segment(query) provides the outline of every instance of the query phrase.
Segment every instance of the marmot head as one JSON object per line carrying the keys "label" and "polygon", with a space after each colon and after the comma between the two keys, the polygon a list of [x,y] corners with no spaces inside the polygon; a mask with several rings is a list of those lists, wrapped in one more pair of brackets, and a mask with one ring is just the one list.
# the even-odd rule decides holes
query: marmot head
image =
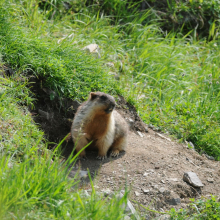
{"label": "marmot head", "polygon": [[110,95],[106,94],[102,92],[91,92],[89,97],[89,101],[92,102],[92,103],[94,107],[97,111],[100,111],[100,113],[107,114],[111,113],[114,109],[116,104],[114,97],[113,97]]}

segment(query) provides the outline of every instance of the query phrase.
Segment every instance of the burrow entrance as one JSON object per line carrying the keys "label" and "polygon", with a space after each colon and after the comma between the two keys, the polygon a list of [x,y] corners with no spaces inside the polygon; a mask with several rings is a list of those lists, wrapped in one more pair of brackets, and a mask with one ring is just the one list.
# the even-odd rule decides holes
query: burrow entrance
{"label": "burrow entrance", "polygon": [[[48,88],[42,87],[42,79],[33,76],[29,78],[29,87],[34,96],[36,100],[34,103],[34,108],[30,109],[31,114],[35,123],[39,125],[40,129],[42,129],[45,135],[45,139],[50,143],[48,145],[51,149],[67,136],[71,129],[72,122],[75,114],[81,102],[67,98],[62,98],[57,95],[56,92]],[[130,105],[123,97],[118,95],[116,99],[117,104],[116,108],[129,124],[131,130],[135,131],[146,132],[146,125],[142,121],[138,115],[134,106]],[[71,137],[68,142],[68,144],[65,140],[63,145],[64,151],[64,156],[68,156],[73,149],[73,143]]]}

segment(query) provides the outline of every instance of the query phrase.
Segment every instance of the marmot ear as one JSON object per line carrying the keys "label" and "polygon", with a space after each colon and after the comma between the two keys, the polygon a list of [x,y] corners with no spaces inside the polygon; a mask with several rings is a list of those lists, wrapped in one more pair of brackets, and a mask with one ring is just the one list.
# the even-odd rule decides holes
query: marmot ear
{"label": "marmot ear", "polygon": [[91,100],[94,100],[97,96],[98,95],[94,92],[91,92],[90,95]]}

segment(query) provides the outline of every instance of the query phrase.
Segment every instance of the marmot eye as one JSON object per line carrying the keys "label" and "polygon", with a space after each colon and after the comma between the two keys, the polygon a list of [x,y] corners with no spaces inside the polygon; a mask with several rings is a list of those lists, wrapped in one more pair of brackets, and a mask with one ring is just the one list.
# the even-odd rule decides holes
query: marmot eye
{"label": "marmot eye", "polygon": [[106,96],[102,96],[100,97],[102,100],[106,100],[108,98]]}

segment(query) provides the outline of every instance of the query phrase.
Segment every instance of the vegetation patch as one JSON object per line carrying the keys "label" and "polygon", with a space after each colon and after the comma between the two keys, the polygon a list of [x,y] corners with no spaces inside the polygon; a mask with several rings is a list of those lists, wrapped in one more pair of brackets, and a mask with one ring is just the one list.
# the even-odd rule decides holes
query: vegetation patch
{"label": "vegetation patch", "polygon": [[193,220],[196,219],[217,219],[215,220],[219,219],[220,206],[220,202],[218,200],[215,196],[211,196],[211,199],[206,199],[204,198],[196,201],[193,199],[192,198],[192,203],[190,203],[188,209],[184,210],[183,209],[176,211],[174,210],[176,209],[171,209],[170,213],[171,215],[171,219],[175,220],[173,219],[183,220],[187,218],[189,218]]}
{"label": "vegetation patch", "polygon": [[[167,33],[161,30],[157,24],[150,21],[146,23],[150,15],[148,11],[139,15],[136,10],[132,16],[127,18],[130,22],[121,24],[121,21],[112,19],[99,13],[93,14],[86,8],[82,9],[80,13],[67,13],[58,19],[48,20],[46,14],[38,7],[30,7],[35,3],[27,1],[25,5],[15,4],[13,9],[5,3],[1,13],[8,16],[2,17],[1,40],[2,44],[1,51],[4,61],[17,68],[19,74],[34,75],[38,77],[42,84],[42,88],[48,88],[56,92],[59,97],[67,97],[80,100],[86,99],[90,91],[103,91],[114,95],[118,93],[123,95],[130,103],[135,105],[145,122],[156,126],[163,131],[168,132],[183,140],[191,141],[199,152],[203,151],[219,160],[220,153],[219,146],[220,142],[219,115],[219,75],[218,42],[197,41],[190,33],[184,35],[180,33]],[[85,53],[82,48],[91,43],[99,44],[101,58],[99,59]],[[121,78],[119,83],[112,77],[111,72]],[[27,13],[23,13],[22,7],[26,9]],[[36,13],[40,15],[36,18],[34,17]],[[55,93],[51,93],[52,100]],[[111,62],[111,66],[106,65]]]}
{"label": "vegetation patch", "polygon": [[0,73],[0,146],[0,155],[1,159],[0,166],[0,206],[1,204],[0,215],[0,219],[14,219],[19,218],[36,219],[71,219],[76,218],[85,219],[89,218],[96,219],[100,217],[105,218],[113,217],[115,219],[123,219],[123,208],[118,209],[126,200],[127,194],[121,200],[115,197],[111,199],[96,194],[93,186],[90,196],[81,190],[77,188],[79,179],[76,174],[74,178],[69,178],[69,173],[75,162],[75,158],[72,153],[67,160],[63,160],[60,154],[61,142],[53,151],[47,150],[47,145],[43,137],[43,133],[34,122],[31,115],[26,106],[31,105],[33,100],[30,96],[30,91],[27,89],[26,84],[22,84],[19,77],[15,76],[10,79],[6,77],[2,67]]}

